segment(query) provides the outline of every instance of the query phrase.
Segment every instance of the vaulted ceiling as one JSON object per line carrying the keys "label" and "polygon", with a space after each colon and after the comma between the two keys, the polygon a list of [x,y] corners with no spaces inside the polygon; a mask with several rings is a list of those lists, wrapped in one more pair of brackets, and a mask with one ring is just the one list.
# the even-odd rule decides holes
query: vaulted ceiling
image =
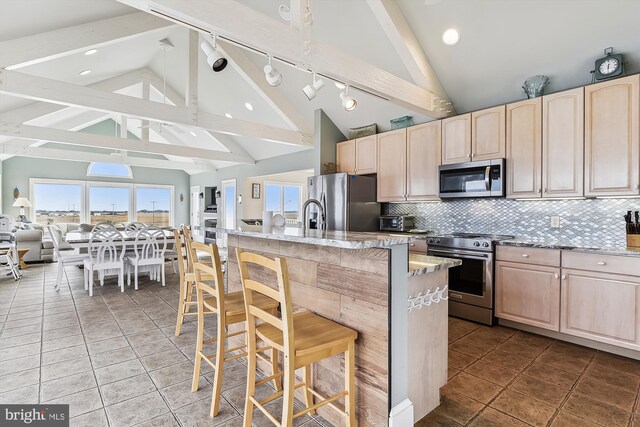
{"label": "vaulted ceiling", "polygon": [[[131,134],[154,143],[184,147],[176,151],[152,144],[136,157],[147,156],[149,165],[158,146],[164,158],[177,162],[189,172],[198,172],[309,149],[308,143],[282,143],[261,134],[280,135],[278,129],[293,131],[282,138],[290,142],[298,134],[312,135],[314,111],[321,107],[346,135],[349,128],[376,122],[380,130],[388,130],[390,119],[410,114],[419,123],[447,113],[437,109],[432,113],[393,99],[393,88],[381,97],[357,89],[366,87],[381,88],[377,80],[367,86],[370,68],[348,69],[350,64],[362,64],[399,79],[398,98],[405,97],[404,82],[420,91],[438,92],[437,84],[416,78],[416,69],[406,62],[407,48],[413,39],[421,56],[426,58],[457,114],[525,98],[521,86],[526,77],[541,73],[551,77],[547,93],[590,83],[593,63],[609,45],[626,56],[628,73],[640,72],[640,25],[640,0],[314,0],[310,3],[313,22],[301,29],[300,48],[305,38],[311,41],[310,64],[318,57],[317,45],[340,51],[345,61],[320,64],[321,72],[342,81],[356,81],[351,93],[359,101],[355,111],[345,112],[339,100],[340,91],[330,79],[310,102],[300,89],[313,80],[307,63],[298,63],[298,68],[275,60],[273,65],[284,75],[281,86],[261,90],[265,56],[221,40],[218,45],[230,57],[230,65],[220,73],[212,72],[202,51],[198,48],[197,73],[197,111],[202,113],[207,126],[172,123],[168,120],[148,121],[129,113],[140,110],[112,111],[99,105],[78,106],[66,98],[55,108],[42,105],[47,95],[15,93],[12,87],[0,93],[0,121],[75,132],[105,120],[124,121]],[[13,73],[44,78],[32,80],[35,86],[44,87],[54,80],[141,98],[148,83],[150,101],[184,107],[189,75],[189,27],[172,23],[98,47],[96,55],[84,56],[84,49],[4,72],[14,82]],[[176,0],[0,0],[0,65],[3,61],[3,47],[34,35],[132,14],[153,3],[170,7]],[[25,140],[16,130],[0,135],[0,151],[5,157],[18,154],[48,156],[40,133],[26,127],[20,131],[35,137]],[[289,25],[277,12],[281,4],[306,8],[307,0],[237,0],[239,4],[272,20],[275,29]],[[229,114],[243,126],[252,127],[244,122],[266,125],[240,135],[211,128],[213,123],[228,126],[215,118]],[[380,7],[394,2],[408,27],[394,36]],[[457,28],[462,38],[456,46],[445,46],[440,37],[447,28]],[[215,12],[222,1],[189,0],[189,4]],[[101,147],[82,148],[83,144],[73,144],[79,161]],[[286,47],[284,42],[258,49],[278,55]],[[120,160],[127,163],[126,149],[112,149]],[[202,151],[189,154],[189,148],[227,153],[216,157]],[[174,48],[162,51],[158,41],[167,38]],[[52,133],[57,144],[70,135]],[[246,44],[243,34],[225,36]],[[242,22],[243,16],[229,16],[229,21]],[[198,43],[211,38],[203,31]],[[87,76],[78,75],[85,68],[93,70]],[[253,112],[245,109],[245,102],[253,104]],[[270,28],[264,29],[266,41]]]}

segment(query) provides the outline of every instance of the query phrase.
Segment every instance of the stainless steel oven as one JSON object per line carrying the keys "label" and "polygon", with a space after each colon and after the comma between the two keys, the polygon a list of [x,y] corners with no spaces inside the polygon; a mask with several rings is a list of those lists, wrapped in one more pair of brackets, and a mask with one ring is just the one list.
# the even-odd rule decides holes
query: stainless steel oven
{"label": "stainless steel oven", "polygon": [[505,163],[505,159],[494,159],[496,160],[479,161],[439,166],[439,197],[444,198],[498,197],[505,197],[504,171]]}
{"label": "stainless steel oven", "polygon": [[427,237],[428,255],[458,259],[462,261],[461,265],[448,270],[449,304],[449,313],[454,316],[463,318],[490,325],[494,324],[495,320],[494,315],[494,241],[511,238],[514,236],[502,236],[458,233],[450,236]]}

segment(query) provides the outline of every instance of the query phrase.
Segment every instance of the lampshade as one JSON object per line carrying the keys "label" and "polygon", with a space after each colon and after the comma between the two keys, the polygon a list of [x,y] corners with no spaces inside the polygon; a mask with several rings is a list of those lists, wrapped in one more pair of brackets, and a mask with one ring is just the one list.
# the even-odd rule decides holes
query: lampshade
{"label": "lampshade", "polygon": [[12,206],[15,207],[32,207],[32,206],[29,200],[25,197],[18,197],[14,202]]}

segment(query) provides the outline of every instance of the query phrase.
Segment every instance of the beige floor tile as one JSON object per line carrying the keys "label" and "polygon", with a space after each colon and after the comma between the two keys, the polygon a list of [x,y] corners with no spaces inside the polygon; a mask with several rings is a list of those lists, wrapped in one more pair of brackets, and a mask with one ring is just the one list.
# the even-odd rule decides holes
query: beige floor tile
{"label": "beige floor tile", "polygon": [[440,406],[435,409],[437,413],[460,424],[464,425],[470,421],[473,417],[485,407],[485,404],[471,398],[460,393],[446,389],[442,394]]}
{"label": "beige floor tile", "polygon": [[448,391],[457,392],[463,394],[476,400],[486,404],[498,394],[502,389],[501,387],[479,378],[463,372],[461,372],[443,387]]}
{"label": "beige floor tile", "polygon": [[432,411],[423,418],[416,423],[414,427],[458,427],[462,426],[462,425],[448,418],[441,414],[437,411]]}
{"label": "beige floor tile", "polygon": [[623,373],[640,377],[640,361],[619,356],[604,352],[597,352],[593,361],[594,365],[602,366],[609,369]]}
{"label": "beige floor tile", "polygon": [[499,365],[512,370],[520,372],[526,368],[531,362],[529,359],[525,358],[501,351],[498,349],[492,351],[486,355],[480,360],[485,360],[491,363]]}
{"label": "beige floor tile", "polygon": [[631,392],[636,393],[640,385],[640,377],[630,375],[593,364],[591,364],[583,376],[594,379],[613,386],[619,387]]}
{"label": "beige floor tile", "polygon": [[145,373],[106,384],[99,387],[102,398],[105,406],[110,406],[116,403],[158,390],[157,389],[146,372]]}
{"label": "beige floor tile", "polygon": [[111,426],[115,427],[124,426],[129,426],[144,422],[163,414],[169,412],[169,409],[160,395],[158,391],[143,395],[106,407],[106,411]]}
{"label": "beige floor tile", "polygon": [[568,394],[568,391],[561,389],[550,384],[527,375],[521,375],[508,387],[511,389],[550,405],[558,408],[564,400]]}
{"label": "beige floor tile", "polygon": [[600,425],[576,416],[564,411],[560,411],[555,418],[551,424],[551,427],[595,427]]}
{"label": "beige floor tile", "polygon": [[555,368],[535,362],[526,369],[523,373],[527,375],[538,379],[565,390],[570,390],[575,384],[579,377],[579,373],[571,372]]}
{"label": "beige floor tile", "polygon": [[620,426],[627,426],[631,417],[631,413],[625,411],[619,408],[584,396],[573,392],[563,406],[562,410],[597,424],[615,427]]}
{"label": "beige floor tile", "polygon": [[636,398],[636,393],[595,380],[591,378],[582,377],[578,382],[573,392],[581,394],[595,400],[615,406],[625,411],[632,412]]}
{"label": "beige floor tile", "polygon": [[530,425],[490,407],[486,407],[482,413],[469,424],[469,426],[478,427],[524,427]]}
{"label": "beige floor tile", "polygon": [[480,360],[464,369],[464,371],[478,377],[493,383],[504,387],[514,379],[518,374],[518,372],[496,364],[490,363],[488,359],[484,358]]}
{"label": "beige floor tile", "polygon": [[449,366],[459,369],[463,369],[468,366],[474,363],[477,359],[476,357],[463,353],[458,352],[452,349],[449,349],[448,356],[448,360]]}
{"label": "beige floor tile", "polygon": [[504,390],[489,406],[511,416],[534,426],[546,426],[555,413],[556,409],[537,400],[511,390]]}
{"label": "beige floor tile", "polygon": [[546,350],[546,351],[536,358],[536,362],[547,365],[551,367],[577,373],[582,373],[588,364],[588,361],[573,360],[571,357]]}

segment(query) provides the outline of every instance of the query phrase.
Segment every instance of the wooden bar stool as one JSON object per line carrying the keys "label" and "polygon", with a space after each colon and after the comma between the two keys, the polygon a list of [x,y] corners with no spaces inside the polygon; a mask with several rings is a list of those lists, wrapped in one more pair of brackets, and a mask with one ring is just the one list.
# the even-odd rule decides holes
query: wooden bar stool
{"label": "wooden bar stool", "polygon": [[195,307],[197,303],[194,299],[195,295],[193,291],[193,287],[195,283],[195,277],[188,258],[189,254],[187,246],[187,242],[190,238],[190,233],[187,227],[182,226],[178,229],[173,231],[175,243],[175,248],[177,255],[177,260],[180,284],[179,294],[180,292],[175,336],[179,336],[185,315],[197,315],[196,311],[190,312],[191,307]]}
{"label": "wooden bar stool", "polygon": [[[235,292],[225,294],[222,269],[218,249],[215,244],[207,245],[196,242],[190,242],[190,251],[195,258],[196,251],[206,252],[211,257],[212,265],[206,265],[202,262],[194,262],[194,270],[197,296],[198,318],[196,349],[192,387],[193,392],[198,391],[201,365],[202,359],[214,368],[214,378],[212,402],[210,416],[218,416],[221,389],[224,367],[224,362],[247,356],[246,344],[224,349],[228,338],[246,334],[246,329],[230,333],[226,328],[230,325],[246,321],[246,316],[243,292]],[[271,364],[273,378],[275,388],[280,388],[280,377],[278,367],[278,354],[274,348],[268,346],[256,350],[260,353],[270,351],[270,359],[260,354],[261,359]],[[279,302],[266,297],[261,296],[254,299],[254,303],[262,310],[272,316],[277,314]],[[217,314],[217,333],[215,338],[205,339],[204,332],[204,314]],[[216,352],[211,354],[205,354],[203,345],[216,342]]]}
{"label": "wooden bar stool", "polygon": [[[248,374],[244,418],[244,427],[251,427],[254,407],[258,407],[276,426],[292,427],[293,419],[307,413],[313,413],[319,407],[327,405],[343,415],[347,426],[356,427],[355,408],[355,363],[354,354],[357,332],[349,328],[310,312],[293,313],[287,266],[284,258],[271,259],[236,248],[237,258],[240,270],[247,315],[248,339]],[[256,344],[258,338],[284,354],[284,372],[273,375],[283,375],[283,389],[260,401],[255,398],[255,387],[266,382],[272,377],[268,377],[256,382]],[[323,396],[311,388],[311,364],[340,353],[345,353],[345,391],[329,397]],[[275,272],[277,279],[277,290],[250,278],[248,273],[250,264]],[[265,409],[264,405],[280,397],[284,395],[283,402],[282,418],[280,422]],[[281,314],[279,318],[261,308],[257,303],[265,297],[280,302]],[[293,414],[295,388],[304,387],[306,409]],[[300,368],[304,369],[304,382],[295,384],[295,370]],[[341,409],[332,402],[345,396],[345,409]],[[318,397],[318,403],[313,403],[313,396]]]}

